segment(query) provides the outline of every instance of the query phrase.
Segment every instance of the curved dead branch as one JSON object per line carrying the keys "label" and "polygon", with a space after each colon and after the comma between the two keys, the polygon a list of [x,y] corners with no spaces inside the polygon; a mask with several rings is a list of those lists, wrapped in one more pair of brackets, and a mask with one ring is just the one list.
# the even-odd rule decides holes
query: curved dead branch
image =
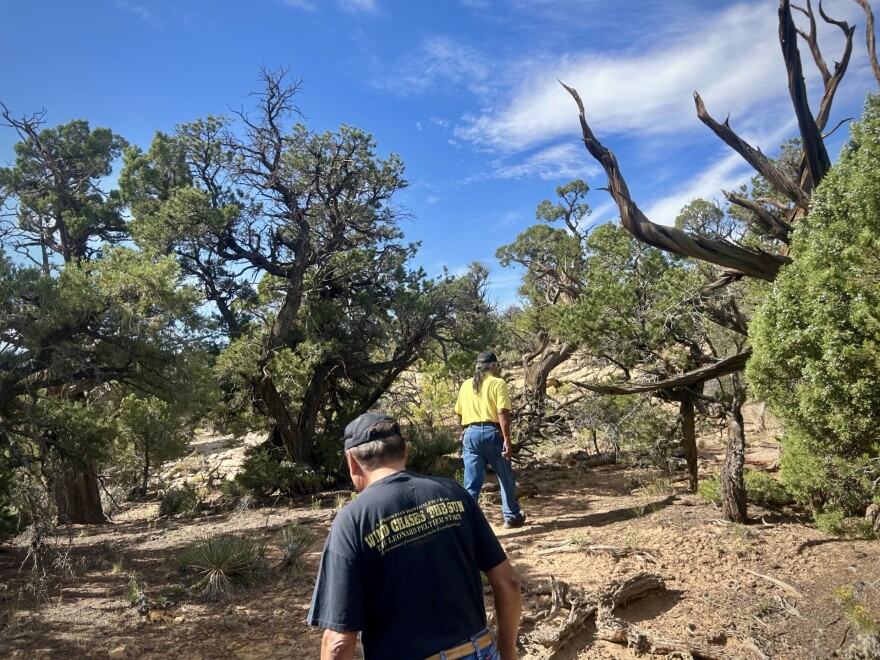
{"label": "curved dead branch", "polygon": [[855,0],[855,2],[861,6],[864,11],[866,19],[866,44],[873,72],[880,85],[880,64],[879,66],[875,48],[874,19],[873,13],[870,6],[866,0]]}
{"label": "curved dead branch", "polygon": [[635,383],[627,385],[606,385],[594,383],[585,383],[577,381],[570,381],[573,385],[586,390],[601,394],[626,395],[652,392],[686,387],[741,371],[751,355],[751,349],[747,348],[740,353],[710,365],[705,366],[675,377],[649,383]]}
{"label": "curved dead branch", "polygon": [[748,210],[754,214],[756,219],[760,224],[766,233],[785,244],[789,246],[790,242],[789,235],[792,229],[791,225],[766,209],[764,205],[758,200],[753,200],[731,192],[723,191],[723,193],[730,202]]}
{"label": "curved dead branch", "polygon": [[613,153],[601,144],[595,136],[586,120],[584,106],[577,91],[559,81],[571,95],[578,106],[584,144],[591,155],[604,169],[609,181],[608,190],[617,204],[623,226],[637,239],[651,246],[686,257],[691,257],[737,271],[749,276],[769,281],[775,278],[781,266],[791,261],[787,258],[744,248],[733,243],[692,236],[683,231],[651,222],[638,207],[632,199]]}
{"label": "curved dead branch", "polygon": [[704,103],[698,92],[694,92],[694,98],[698,119],[708,127],[726,144],[743,157],[743,159],[774,186],[778,190],[799,207],[804,210],[808,208],[809,196],[797,183],[787,176],[766,156],[758,149],[754,148],[731,129],[727,119],[722,123],[717,122],[707,111]]}

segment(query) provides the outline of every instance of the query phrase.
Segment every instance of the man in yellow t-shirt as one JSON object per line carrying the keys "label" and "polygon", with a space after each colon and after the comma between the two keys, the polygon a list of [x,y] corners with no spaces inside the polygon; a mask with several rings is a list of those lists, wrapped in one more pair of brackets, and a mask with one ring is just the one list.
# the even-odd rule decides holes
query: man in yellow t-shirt
{"label": "man in yellow t-shirt", "polygon": [[464,487],[476,501],[482,489],[487,462],[498,476],[502,499],[502,509],[505,529],[523,526],[525,517],[516,500],[516,485],[509,457],[511,453],[510,435],[511,405],[508,387],[505,381],[499,377],[500,366],[494,353],[486,351],[479,354],[476,362],[474,375],[462,384],[455,407],[460,425],[464,427],[463,439]]}

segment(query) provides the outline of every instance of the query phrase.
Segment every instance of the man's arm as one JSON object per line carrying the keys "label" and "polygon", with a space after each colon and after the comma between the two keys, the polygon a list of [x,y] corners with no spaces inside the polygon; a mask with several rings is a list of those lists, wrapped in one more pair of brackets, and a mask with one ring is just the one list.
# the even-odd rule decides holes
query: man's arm
{"label": "man's arm", "polygon": [[357,641],[357,632],[339,632],[328,629],[325,629],[322,640],[320,660],[353,660]]}
{"label": "man's arm", "polygon": [[501,430],[503,441],[503,450],[502,455],[508,459],[512,454],[512,447],[510,439],[511,411],[507,408],[498,410],[499,423]]}
{"label": "man's arm", "polygon": [[515,660],[517,656],[516,643],[520,621],[521,611],[521,585],[519,577],[509,560],[505,560],[485,573],[492,588],[496,614],[497,626],[497,642],[501,660]]}

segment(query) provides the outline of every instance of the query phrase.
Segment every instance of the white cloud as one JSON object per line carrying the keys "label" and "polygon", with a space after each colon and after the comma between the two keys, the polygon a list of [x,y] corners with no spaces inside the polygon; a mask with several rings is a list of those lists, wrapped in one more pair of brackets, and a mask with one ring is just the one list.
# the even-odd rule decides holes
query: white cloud
{"label": "white cloud", "polygon": [[[641,208],[648,218],[657,224],[673,225],[677,216],[685,205],[698,198],[713,200],[717,199],[723,203],[723,190],[730,191],[749,181],[755,175],[755,171],[737,153],[730,151],[712,163],[705,169],[687,179],[683,185],[671,191],[668,195],[650,202]],[[792,119],[775,127],[773,131],[742,136],[753,145],[772,145],[773,151],[786,138],[790,136],[796,127],[796,121]],[[772,150],[768,148],[763,150],[769,154]]]}
{"label": "white cloud", "polygon": [[553,180],[581,178],[585,178],[596,175],[600,172],[599,166],[589,160],[581,146],[577,143],[563,143],[544,148],[528,156],[523,160],[517,163],[498,161],[494,163],[494,177],[505,179],[532,178],[536,177],[544,180]]}
{"label": "white cloud", "polygon": [[576,107],[557,79],[577,89],[585,105],[588,121],[601,134],[670,133],[698,127],[691,93],[698,89],[709,107],[720,114],[744,115],[755,108],[777,102],[785,92],[785,73],[775,36],[776,16],[771,6],[738,5],[693,27],[674,42],[664,42],[647,51],[616,53],[581,52],[555,58],[533,58],[533,64],[523,63],[519,68],[522,83],[500,104],[466,120],[456,130],[457,135],[475,144],[504,151],[516,151],[571,133]]}

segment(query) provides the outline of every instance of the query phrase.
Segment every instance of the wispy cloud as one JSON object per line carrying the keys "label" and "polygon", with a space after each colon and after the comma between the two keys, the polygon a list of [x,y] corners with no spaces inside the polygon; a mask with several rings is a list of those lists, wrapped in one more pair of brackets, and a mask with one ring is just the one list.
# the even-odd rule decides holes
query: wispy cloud
{"label": "wispy cloud", "polygon": [[528,155],[522,161],[514,163],[502,161],[495,161],[494,177],[503,179],[536,178],[555,181],[594,176],[600,172],[600,167],[586,158],[582,147],[578,144],[569,142],[550,146]]}
{"label": "wispy cloud", "polygon": [[133,14],[145,20],[149,21],[153,18],[151,12],[144,6],[125,0],[118,0],[115,3],[116,8]]}
{"label": "wispy cloud", "polygon": [[317,8],[314,3],[307,0],[282,0],[283,4],[291,7],[307,11],[316,11]]}
{"label": "wispy cloud", "polygon": [[[641,208],[649,219],[660,224],[673,225],[677,216],[683,207],[695,199],[716,199],[724,203],[723,190],[732,190],[741,185],[749,182],[756,172],[736,153],[728,151],[725,155],[712,162],[702,171],[690,177],[680,186],[674,189],[667,195],[649,202]],[[760,143],[778,145],[795,129],[794,119],[777,126],[775,131],[749,136],[754,144]]]}
{"label": "wispy cloud", "polygon": [[418,93],[438,87],[447,87],[451,83],[465,87],[478,94],[484,93],[491,69],[490,60],[478,51],[448,37],[434,37],[427,40],[418,51],[406,59],[406,64],[385,71],[372,82],[375,87],[388,90],[403,95]]}
{"label": "wispy cloud", "polygon": [[695,26],[684,37],[643,52],[609,54],[586,51],[558,57],[533,58],[533,64],[521,64],[522,83],[496,106],[464,120],[456,130],[457,136],[472,143],[504,151],[517,151],[571,133],[574,104],[558,83],[557,78],[578,90],[585,104],[589,120],[605,134],[670,133],[697,127],[692,98],[693,90],[699,90],[705,100],[721,113],[744,114],[757,107],[778,101],[785,88],[785,74],[775,37],[775,11],[757,11],[753,5],[734,6],[703,25]]}
{"label": "wispy cloud", "polygon": [[338,0],[338,4],[343,10],[354,13],[373,13],[377,11],[378,7],[375,0]]}

